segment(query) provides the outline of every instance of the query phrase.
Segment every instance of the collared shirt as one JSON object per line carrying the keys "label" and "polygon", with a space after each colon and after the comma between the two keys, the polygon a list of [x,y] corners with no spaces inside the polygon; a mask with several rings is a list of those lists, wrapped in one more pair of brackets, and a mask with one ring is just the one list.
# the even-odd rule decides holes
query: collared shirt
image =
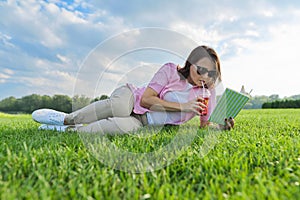
{"label": "collared shirt", "polygon": [[[147,87],[149,87],[156,91],[158,93],[158,97],[164,100],[166,93],[172,91],[181,91],[185,89],[189,83],[186,79],[182,79],[179,74],[177,70],[177,65],[173,63],[167,63],[162,66],[154,75]],[[135,87],[131,84],[127,84],[132,91],[135,99],[133,112],[137,114],[143,114],[147,112],[157,112],[155,111],[150,111],[149,109],[145,108],[140,105],[141,99],[146,87],[138,88]],[[208,114],[205,116],[201,116],[201,121],[207,121],[213,109],[215,108],[216,102],[215,90],[209,90],[211,94],[208,106]],[[193,86],[191,90],[189,90],[188,99],[185,101],[187,102],[194,99],[203,94],[203,89],[197,86]],[[184,116],[180,121],[173,122],[173,124],[181,124],[191,119],[196,115],[192,112],[187,112]]]}

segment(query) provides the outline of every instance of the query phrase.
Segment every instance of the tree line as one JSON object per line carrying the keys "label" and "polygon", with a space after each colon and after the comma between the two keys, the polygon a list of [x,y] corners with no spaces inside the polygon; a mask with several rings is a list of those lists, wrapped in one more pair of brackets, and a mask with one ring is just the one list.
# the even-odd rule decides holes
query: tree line
{"label": "tree line", "polygon": [[[252,109],[271,108],[300,108],[299,104],[300,96],[300,95],[295,95],[288,97],[280,98],[279,95],[275,94],[268,96],[263,95],[261,96],[255,96],[250,98],[250,99],[245,106],[244,109]],[[298,105],[297,103],[298,101]]]}
{"label": "tree line", "polygon": [[[108,95],[102,95],[94,99],[83,96],[76,95],[72,98],[66,95],[56,95],[52,96],[32,94],[21,98],[9,97],[4,99],[0,101],[0,112],[15,113],[32,113],[34,110],[42,108],[48,108],[57,110],[68,113],[72,112],[72,110],[76,110],[81,108],[93,102],[104,99],[108,99]],[[282,99],[279,98],[279,95],[273,95],[269,96],[257,96],[251,97],[243,109],[250,109],[273,108],[300,108],[300,95],[296,95]]]}
{"label": "tree line", "polygon": [[85,96],[76,95],[72,98],[66,95],[56,95],[52,96],[32,94],[32,95],[25,96],[21,98],[9,97],[4,99],[0,101],[0,112],[15,113],[31,113],[35,110],[42,108],[49,108],[68,113],[72,112],[72,110],[76,110],[81,108],[93,102],[104,99],[106,99],[109,97],[106,95],[102,95],[99,97],[93,99]]}
{"label": "tree line", "polygon": [[300,100],[284,100],[278,101],[279,100],[272,102],[267,102],[262,105],[262,108],[266,109],[271,108],[300,108]]}

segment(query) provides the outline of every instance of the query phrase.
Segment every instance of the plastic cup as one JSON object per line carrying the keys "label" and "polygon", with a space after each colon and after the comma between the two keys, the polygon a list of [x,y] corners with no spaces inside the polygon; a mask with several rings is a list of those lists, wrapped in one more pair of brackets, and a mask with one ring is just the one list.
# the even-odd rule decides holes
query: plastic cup
{"label": "plastic cup", "polygon": [[206,116],[208,113],[208,109],[209,97],[205,97],[202,99],[205,99],[201,102],[207,106],[204,108],[202,108],[201,112],[200,110],[201,116]]}
{"label": "plastic cup", "polygon": [[210,93],[208,89],[204,88],[201,89],[204,91],[202,91],[200,96],[204,99],[200,102],[206,105],[206,107],[203,107],[201,111],[200,109],[200,113],[201,115],[199,116],[206,116],[208,114],[208,110],[209,98],[211,94]]}

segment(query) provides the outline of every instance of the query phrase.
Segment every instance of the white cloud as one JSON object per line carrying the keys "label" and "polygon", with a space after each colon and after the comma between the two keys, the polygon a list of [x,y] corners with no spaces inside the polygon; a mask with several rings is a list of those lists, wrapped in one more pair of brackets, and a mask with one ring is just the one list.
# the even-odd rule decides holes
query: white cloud
{"label": "white cloud", "polygon": [[238,15],[233,12],[229,10],[226,10],[223,12],[218,13],[216,18],[218,19],[216,21],[220,23],[225,22],[231,22],[231,23],[236,21],[240,19],[239,18]]}
{"label": "white cloud", "polygon": [[47,3],[49,4],[44,4],[44,6],[49,13],[52,19],[56,19],[55,21],[61,24],[67,24],[71,23],[78,24],[82,24],[89,23],[82,17],[84,16],[81,12],[77,11],[69,11],[64,8],[62,8],[53,3]]}
{"label": "white cloud", "polygon": [[14,71],[10,69],[5,68],[3,71],[5,73],[9,75],[13,75],[14,73]]}
{"label": "white cloud", "polygon": [[0,73],[0,79],[6,79],[10,77],[11,76],[9,76],[5,74]]}
{"label": "white cloud", "polygon": [[69,58],[68,58],[65,56],[58,54],[56,56],[61,62],[65,63],[69,63],[70,62]]}
{"label": "white cloud", "polygon": [[72,75],[66,72],[59,71],[55,70],[57,71],[48,71],[44,74],[46,75],[42,75],[35,77],[21,77],[18,81],[23,84],[28,88],[27,93],[35,93],[52,95],[60,93],[61,94],[66,94],[71,96],[73,92],[73,88],[76,78]]}
{"label": "white cloud", "polygon": [[268,10],[264,11],[263,10],[263,15],[267,17],[273,17],[273,15],[274,15],[272,11]]}
{"label": "white cloud", "polygon": [[180,22],[172,22],[170,25],[171,29],[185,34],[189,37],[192,38],[198,42],[199,44],[204,43],[216,43],[224,39],[224,35],[222,35],[217,31],[219,30],[215,29],[209,30],[204,27],[199,26],[195,24],[192,24],[187,22],[183,22],[179,21]]}
{"label": "white cloud", "polygon": [[0,83],[5,83],[7,80],[8,79],[11,77],[10,75],[2,73],[0,73]]}
{"label": "white cloud", "polygon": [[[52,74],[58,69],[62,70],[61,73],[71,73],[75,75],[80,64],[88,52],[102,40],[104,35],[109,35],[116,30],[122,30],[123,26],[122,21],[111,16],[106,16],[106,12],[96,8],[90,13],[85,13],[80,10],[84,9],[88,9],[92,6],[83,1],[77,0],[67,5],[61,6],[61,1],[38,1],[34,0],[26,1],[13,1],[0,2],[0,18],[4,20],[0,24],[0,67],[7,67],[19,71],[15,75],[12,81],[16,84],[20,83],[27,86],[31,92],[38,91],[60,92],[65,91],[72,93],[74,84],[74,80],[65,74]],[[16,48],[7,50],[1,47],[1,42],[7,46],[8,44]],[[61,83],[62,86],[57,87],[52,83]],[[106,20],[101,26],[97,23]],[[1,79],[2,84],[5,79]],[[67,10],[72,8],[73,11]]]}
{"label": "white cloud", "polygon": [[225,61],[223,65],[224,79],[227,85],[238,90],[241,85],[244,85],[248,88],[254,88],[253,94],[257,94],[260,95],[265,94],[269,95],[274,94],[279,94],[282,96],[288,96],[300,93],[299,84],[300,86],[300,80],[298,77],[300,70],[298,66],[298,51],[300,47],[300,43],[298,42],[300,33],[300,26],[297,24],[290,23],[292,24],[281,24],[271,27],[270,30],[271,35],[269,40],[264,42],[245,42],[243,45],[247,52],[236,57],[233,57]]}
{"label": "white cloud", "polygon": [[2,74],[0,71],[0,83],[4,83],[8,81],[6,80],[9,80],[14,73],[15,72],[9,69],[5,68],[2,70]]}
{"label": "white cloud", "polygon": [[[234,87],[238,87],[245,82],[258,93],[277,93],[287,94],[287,90],[283,91],[279,86],[270,91],[275,85],[274,80],[278,82],[284,80],[291,88],[297,81],[296,73],[290,73],[289,78],[283,77],[278,72],[279,66],[284,66],[289,72],[296,71],[297,59],[299,27],[298,23],[300,15],[299,5],[295,5],[293,1],[277,4],[273,2],[241,1],[234,1],[203,2],[194,0],[183,2],[178,0],[170,1],[162,0],[158,3],[135,1],[88,1],[80,0],[68,1],[50,0],[46,1],[32,0],[25,1],[19,0],[0,1],[0,67],[2,68],[0,82],[6,85],[10,79],[17,85],[19,79],[32,91],[55,93],[63,91],[69,93],[75,80],[87,88],[90,86],[74,78],[80,64],[88,53],[99,43],[133,27],[137,28],[150,26],[169,28],[182,34],[201,44],[206,44],[215,48],[221,56],[223,67],[224,80]],[[99,59],[107,66],[113,57],[126,47],[133,47],[138,44],[136,37],[125,37],[111,46],[107,50],[90,61],[90,66],[94,66],[96,70],[102,72],[104,68],[97,66]],[[108,82],[112,84],[120,78],[117,65],[113,65],[109,71]],[[135,57],[136,61],[143,61],[147,63],[157,63],[166,61],[155,58],[151,61],[143,57]],[[128,60],[122,60],[125,70],[138,65]],[[150,34],[144,37],[151,42],[151,38],[163,43],[165,39]],[[177,40],[167,46],[175,49],[182,44]],[[253,72],[254,70],[269,74],[263,77]],[[256,85],[258,79],[252,80],[255,76],[259,77],[261,82]],[[139,79],[146,78],[131,72]],[[187,55],[186,51],[182,51],[180,55]],[[188,45],[185,45],[183,49],[187,49]],[[236,78],[240,76],[245,79]],[[124,66],[128,62],[128,67]]]}
{"label": "white cloud", "polygon": [[261,34],[257,31],[252,30],[248,30],[245,32],[245,36],[250,36],[259,37],[260,35]]}
{"label": "white cloud", "polygon": [[11,36],[4,34],[0,31],[0,44],[3,43],[5,47],[9,47],[12,48],[15,46],[9,41],[13,38]]}

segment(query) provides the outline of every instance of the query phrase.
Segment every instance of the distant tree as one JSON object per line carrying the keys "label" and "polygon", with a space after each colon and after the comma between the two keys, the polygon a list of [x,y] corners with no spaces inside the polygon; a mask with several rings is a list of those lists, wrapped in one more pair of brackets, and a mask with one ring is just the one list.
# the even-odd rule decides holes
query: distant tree
{"label": "distant tree", "polygon": [[[0,111],[5,112],[13,112],[32,113],[34,110],[42,108],[49,108],[69,113],[70,112],[72,112],[72,100],[69,96],[65,95],[55,95],[52,97],[45,95],[43,96],[35,94],[30,95],[26,96],[17,99],[14,97],[9,97],[4,99],[0,101]],[[75,102],[80,102],[82,107],[87,105],[90,103],[90,99],[86,97],[80,96],[82,97],[77,97],[78,101]]]}
{"label": "distant tree", "polygon": [[262,105],[262,108],[274,108],[272,109],[281,108],[300,108],[300,99],[298,100],[293,100],[285,99],[283,100],[278,100],[271,102],[267,102]]}
{"label": "distant tree", "polygon": [[32,95],[25,96],[21,98],[18,102],[19,109],[21,112],[30,113],[37,109],[42,108],[43,106],[42,102],[42,98],[41,96],[36,94],[32,94]]}
{"label": "distant tree", "polygon": [[110,97],[106,95],[102,95],[99,97],[97,97],[92,100],[91,103],[101,100],[104,100],[109,98]]}
{"label": "distant tree", "polygon": [[41,104],[42,106],[40,107],[44,108],[48,108],[52,107],[53,102],[52,104],[52,98],[51,97],[47,95],[43,95],[41,98],[41,102],[42,100]]}
{"label": "distant tree", "polygon": [[266,96],[253,96],[255,97],[251,97],[245,106],[244,109],[261,109],[263,104],[266,102],[268,102],[269,98]]}
{"label": "distant tree", "polygon": [[101,95],[99,100],[104,100],[109,98],[109,96],[107,95]]}
{"label": "distant tree", "polygon": [[300,100],[300,95],[295,95],[288,97],[289,99],[294,100]]}
{"label": "distant tree", "polygon": [[69,96],[65,95],[54,95],[52,98],[52,103],[53,109],[57,109],[56,110],[68,113],[72,112],[72,100]]}
{"label": "distant tree", "polygon": [[18,102],[16,98],[11,96],[11,97],[6,98],[1,101],[0,104],[0,111],[6,112],[10,112],[17,111],[19,110],[18,106]]}
{"label": "distant tree", "polygon": [[278,94],[272,94],[274,95],[270,95],[269,98],[270,101],[275,101],[280,99]]}
{"label": "distant tree", "polygon": [[272,104],[271,102],[267,102],[262,104],[262,108],[265,109],[271,108]]}
{"label": "distant tree", "polygon": [[72,107],[73,111],[76,110],[77,110],[86,106],[90,104],[91,100],[91,99],[83,95],[79,96],[80,95],[75,95],[72,99]]}

